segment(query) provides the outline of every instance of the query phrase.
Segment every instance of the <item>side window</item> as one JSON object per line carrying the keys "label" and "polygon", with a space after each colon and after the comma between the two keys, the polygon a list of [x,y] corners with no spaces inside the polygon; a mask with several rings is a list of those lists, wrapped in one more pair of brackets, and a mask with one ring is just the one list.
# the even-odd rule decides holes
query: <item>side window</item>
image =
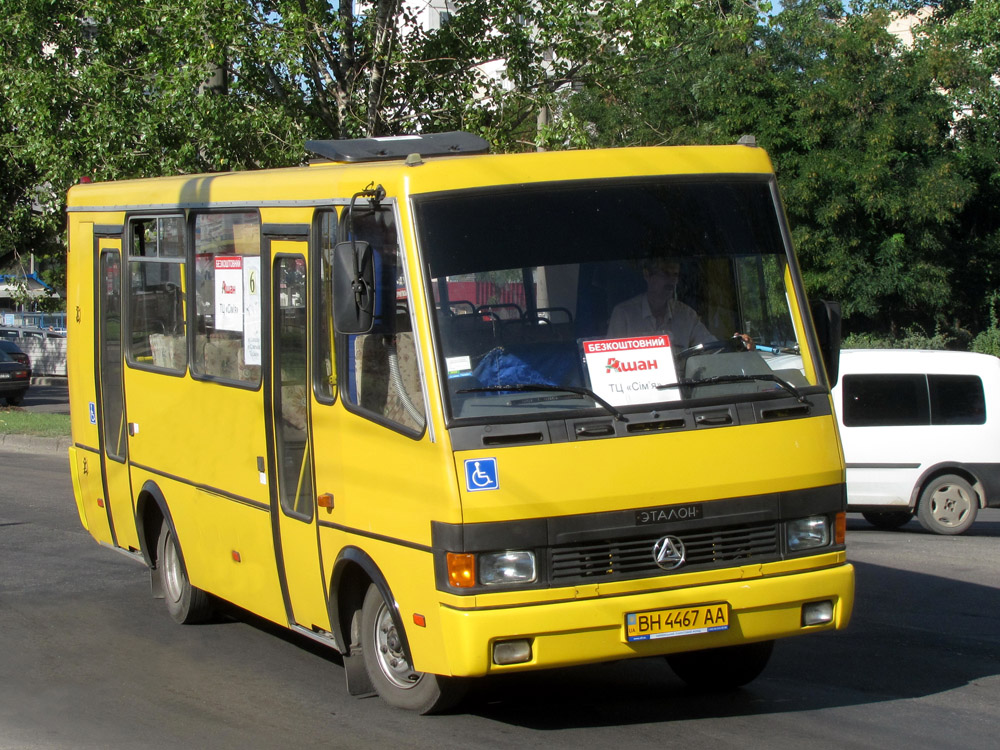
{"label": "side window", "polygon": [[925,375],[892,374],[888,375],[847,375],[843,377],[843,421],[846,426],[906,426],[930,424],[927,384]]}
{"label": "side window", "polygon": [[130,363],[181,372],[187,368],[187,349],[185,332],[184,283],[185,252],[184,247],[185,220],[183,216],[132,219],[129,224],[128,266],[129,280],[127,353]]}
{"label": "side window", "polygon": [[322,401],[330,403],[335,399],[336,383],[334,365],[334,345],[332,323],[332,289],[331,284],[332,272],[327,257],[327,251],[333,248],[337,241],[337,216],[335,210],[318,211],[317,235],[318,239],[318,254],[312,265],[317,286],[315,298],[319,302],[314,307],[315,325],[314,387],[317,395]]}
{"label": "side window", "polygon": [[346,345],[340,359],[343,364],[340,381],[345,384],[343,396],[347,402],[376,417],[414,431],[421,431],[425,425],[424,402],[415,344],[411,328],[408,293],[404,274],[398,254],[397,237],[392,213],[388,210],[367,211],[355,210],[351,223],[356,240],[368,242],[374,254],[378,305],[374,327],[369,334],[345,337]]}
{"label": "side window", "polygon": [[255,385],[261,382],[261,298],[260,221],[257,212],[198,214],[194,221],[195,283],[195,332],[192,368],[199,375]]}
{"label": "side window", "polygon": [[938,425],[965,425],[984,424],[986,420],[986,408],[982,381],[978,376],[966,375],[928,375],[930,396],[932,423]]}

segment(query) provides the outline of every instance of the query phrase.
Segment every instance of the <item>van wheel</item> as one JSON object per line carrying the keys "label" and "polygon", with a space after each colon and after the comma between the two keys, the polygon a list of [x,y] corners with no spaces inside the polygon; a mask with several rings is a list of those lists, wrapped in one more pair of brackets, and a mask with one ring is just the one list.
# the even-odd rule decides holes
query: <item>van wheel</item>
{"label": "van wheel", "polygon": [[157,568],[168,611],[174,620],[182,624],[194,624],[208,621],[213,615],[213,604],[210,594],[191,585],[187,575],[173,530],[165,520],[161,527],[157,545]]}
{"label": "van wheel", "polygon": [[403,651],[401,638],[390,610],[376,586],[370,584],[361,610],[360,635],[362,654],[369,679],[381,698],[390,705],[424,714],[441,712],[455,705],[464,695],[466,688],[465,680],[415,671]]}
{"label": "van wheel", "polygon": [[747,684],[760,675],[766,666],[773,651],[774,640],[703,650],[666,655],[667,662],[676,675],[692,688],[709,691],[725,691],[732,690]]}
{"label": "van wheel", "polygon": [[943,475],[932,480],[923,490],[920,497],[917,514],[919,522],[926,530],[937,534],[950,535],[962,534],[971,527],[977,515],[979,502],[976,492],[967,481],[956,475]]}
{"label": "van wheel", "polygon": [[875,527],[881,530],[894,530],[899,528],[906,524],[913,518],[913,514],[908,511],[888,511],[884,512],[863,512],[862,514],[866,521]]}

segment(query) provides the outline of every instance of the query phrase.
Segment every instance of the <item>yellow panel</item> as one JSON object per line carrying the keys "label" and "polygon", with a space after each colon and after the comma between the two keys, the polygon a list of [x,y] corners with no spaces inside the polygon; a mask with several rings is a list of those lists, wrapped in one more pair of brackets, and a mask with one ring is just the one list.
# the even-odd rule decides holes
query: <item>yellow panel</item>
{"label": "yellow panel", "polygon": [[457,474],[464,478],[464,459],[496,456],[499,476],[499,490],[467,493],[462,486],[464,522],[481,522],[619,510],[738,497],[837,484],[844,480],[834,419],[832,415],[772,423],[613,439],[455,452]]}
{"label": "yellow panel", "polygon": [[[632,595],[507,609],[490,609],[467,612],[442,607],[441,616],[445,641],[451,645],[446,663],[439,654],[420,655],[415,666],[422,670],[462,676],[480,676],[489,672],[547,668],[591,662],[647,656],[737,644],[746,640],[763,640],[845,627],[850,619],[853,603],[854,571],[850,564],[788,576]],[[629,643],[624,640],[624,613],[724,601],[731,606],[731,623],[728,631]],[[490,646],[495,639],[533,638],[533,660],[528,664],[503,667],[490,666]],[[834,603],[834,619],[830,625],[803,628],[801,624],[801,604],[831,598]]]}

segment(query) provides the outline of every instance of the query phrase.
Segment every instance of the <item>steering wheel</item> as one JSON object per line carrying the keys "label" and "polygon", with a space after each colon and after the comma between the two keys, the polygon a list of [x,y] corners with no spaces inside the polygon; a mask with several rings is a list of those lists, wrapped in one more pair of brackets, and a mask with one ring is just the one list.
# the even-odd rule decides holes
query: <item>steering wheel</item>
{"label": "steering wheel", "polygon": [[736,335],[730,338],[701,343],[687,348],[683,350],[677,355],[679,359],[684,359],[696,354],[716,354],[725,351],[739,352],[747,350],[744,340],[740,336]]}

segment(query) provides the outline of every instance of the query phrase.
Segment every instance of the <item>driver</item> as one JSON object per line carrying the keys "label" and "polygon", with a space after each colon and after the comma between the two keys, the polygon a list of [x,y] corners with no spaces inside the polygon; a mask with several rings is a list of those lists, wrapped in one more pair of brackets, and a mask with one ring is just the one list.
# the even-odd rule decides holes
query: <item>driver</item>
{"label": "driver", "polygon": [[[679,261],[663,258],[653,258],[642,261],[642,272],[647,287],[647,291],[616,305],[612,311],[607,332],[608,338],[616,338],[663,333],[668,335],[672,346],[682,349],[717,341],[716,337],[708,330],[691,307],[674,298],[680,272]],[[748,335],[738,333],[733,336],[741,339],[745,348],[750,349],[754,346]]]}

